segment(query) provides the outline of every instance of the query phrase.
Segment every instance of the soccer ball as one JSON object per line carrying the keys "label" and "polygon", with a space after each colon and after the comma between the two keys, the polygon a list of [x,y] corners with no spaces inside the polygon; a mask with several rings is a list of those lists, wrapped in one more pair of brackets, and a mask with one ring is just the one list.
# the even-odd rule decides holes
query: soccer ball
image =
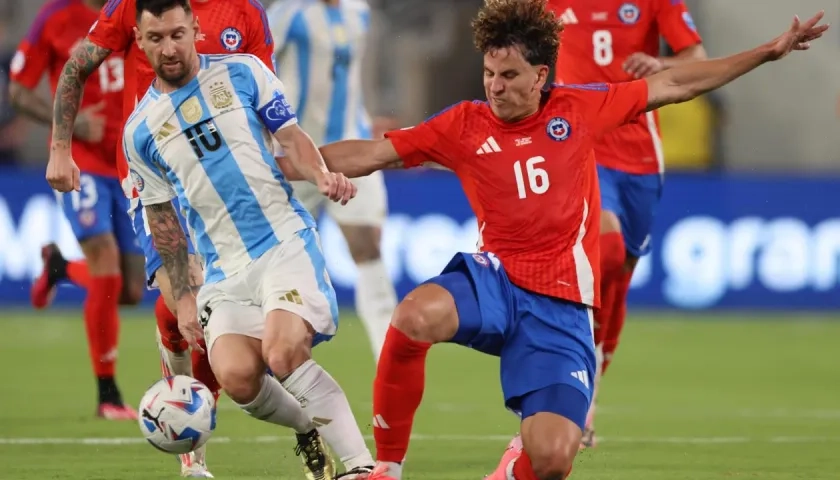
{"label": "soccer ball", "polygon": [[204,384],[188,376],[178,375],[161,379],[149,388],[139,404],[138,421],[142,434],[152,446],[164,452],[175,454],[185,454],[191,452],[205,444],[209,440],[216,425],[216,414],[215,401],[212,393]]}

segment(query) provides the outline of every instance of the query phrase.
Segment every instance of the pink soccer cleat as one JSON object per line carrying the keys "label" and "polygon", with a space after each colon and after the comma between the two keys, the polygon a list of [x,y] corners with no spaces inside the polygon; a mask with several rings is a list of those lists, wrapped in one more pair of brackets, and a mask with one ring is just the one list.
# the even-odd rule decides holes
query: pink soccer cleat
{"label": "pink soccer cleat", "polygon": [[40,275],[33,284],[30,291],[30,301],[34,309],[43,309],[49,306],[55,297],[57,280],[56,275],[56,264],[64,260],[60,253],[56,244],[49,244],[42,247],[41,256],[43,264],[43,268]]}
{"label": "pink soccer cleat", "polygon": [[485,480],[508,480],[514,477],[512,471],[514,462],[521,454],[523,450],[523,446],[521,437],[518,433],[509,443],[504,453],[496,470],[485,478]]}
{"label": "pink soccer cleat", "polygon": [[137,412],[132,407],[110,403],[100,403],[97,410],[97,416],[104,419],[116,421],[131,420],[138,420]]}
{"label": "pink soccer cleat", "polygon": [[367,480],[400,480],[396,477],[390,476],[390,472],[387,464],[382,463],[378,463],[373,470],[367,478]]}

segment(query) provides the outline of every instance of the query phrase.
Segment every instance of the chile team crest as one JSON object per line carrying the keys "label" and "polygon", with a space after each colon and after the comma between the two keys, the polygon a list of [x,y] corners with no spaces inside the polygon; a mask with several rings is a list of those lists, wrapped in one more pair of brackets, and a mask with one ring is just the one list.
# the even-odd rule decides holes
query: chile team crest
{"label": "chile team crest", "polygon": [[553,117],[548,123],[546,129],[546,133],[552,140],[559,141],[564,141],[569,138],[571,131],[571,127],[568,121],[561,117]]}
{"label": "chile team crest", "polygon": [[229,27],[222,31],[220,39],[223,46],[226,50],[231,51],[237,51],[240,47],[242,43],[242,34],[235,27]]}
{"label": "chile team crest", "polygon": [[639,20],[640,15],[640,11],[639,7],[632,3],[623,3],[619,8],[618,15],[620,20],[624,23],[629,25],[634,24]]}

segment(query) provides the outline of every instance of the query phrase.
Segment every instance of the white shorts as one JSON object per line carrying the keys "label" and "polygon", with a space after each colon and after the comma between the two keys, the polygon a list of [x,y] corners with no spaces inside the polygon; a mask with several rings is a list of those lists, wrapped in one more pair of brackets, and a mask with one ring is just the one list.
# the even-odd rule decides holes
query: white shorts
{"label": "white shorts", "polygon": [[387,195],[385,186],[384,177],[381,171],[377,171],[367,176],[351,179],[358,189],[357,196],[343,206],[339,203],[330,201],[319,192],[316,185],[309,182],[301,181],[292,182],[295,196],[312,215],[317,218],[321,208],[325,209],[328,215],[340,225],[365,226],[374,226],[381,227],[384,223],[387,213]]}
{"label": "white shorts", "polygon": [[263,254],[244,269],[221,281],[203,286],[198,294],[197,303],[199,315],[203,324],[206,344],[209,353],[216,339],[225,334],[239,334],[259,339],[263,338],[266,315],[274,310],[284,310],[298,315],[308,322],[317,333],[313,345],[331,338],[336,332],[338,324],[338,307],[334,290],[327,273],[318,235],[316,229],[306,229]]}

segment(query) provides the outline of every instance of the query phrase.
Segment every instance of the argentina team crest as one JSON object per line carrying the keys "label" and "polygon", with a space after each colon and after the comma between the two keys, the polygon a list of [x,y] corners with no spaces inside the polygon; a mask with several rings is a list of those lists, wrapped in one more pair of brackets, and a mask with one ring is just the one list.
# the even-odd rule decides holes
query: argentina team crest
{"label": "argentina team crest", "polygon": [[210,85],[210,99],[213,106],[217,109],[221,110],[230,107],[233,103],[233,95],[223,82],[217,82]]}
{"label": "argentina team crest", "polygon": [[548,123],[546,129],[546,133],[552,140],[559,141],[564,141],[569,138],[571,131],[571,127],[568,121],[561,117],[553,117]]}
{"label": "argentina team crest", "polygon": [[242,44],[242,35],[239,30],[233,27],[229,27],[222,31],[220,39],[223,47],[227,50],[232,52],[238,50]]}
{"label": "argentina team crest", "polygon": [[620,20],[624,23],[630,25],[637,23],[640,17],[640,10],[638,6],[632,3],[623,3],[619,8],[618,15]]}

